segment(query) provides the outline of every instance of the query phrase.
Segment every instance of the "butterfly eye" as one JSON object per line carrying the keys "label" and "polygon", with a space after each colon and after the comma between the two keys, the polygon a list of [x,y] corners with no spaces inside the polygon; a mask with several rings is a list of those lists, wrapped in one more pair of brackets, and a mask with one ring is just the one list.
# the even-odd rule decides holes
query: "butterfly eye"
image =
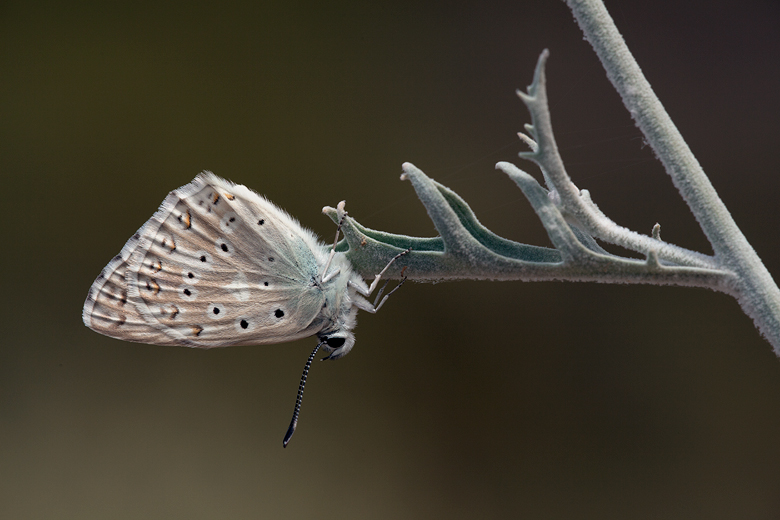
{"label": "butterfly eye", "polygon": [[331,348],[336,349],[344,345],[345,341],[345,338],[337,337],[330,337],[332,338],[327,338],[326,341],[327,345]]}

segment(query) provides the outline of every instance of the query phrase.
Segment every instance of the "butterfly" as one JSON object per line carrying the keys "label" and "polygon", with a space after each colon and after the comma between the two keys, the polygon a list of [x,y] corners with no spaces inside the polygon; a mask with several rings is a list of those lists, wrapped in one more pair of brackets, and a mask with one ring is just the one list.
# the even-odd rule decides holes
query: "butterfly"
{"label": "butterfly", "polygon": [[204,348],[279,343],[316,335],[319,341],[305,364],[292,421],[284,440],[285,447],[295,431],[307,374],[320,347],[330,355],[322,359],[338,359],[350,352],[355,342],[354,330],[358,309],[376,313],[404,279],[379,301],[387,281],[372,304],[367,298],[373,293],[387,269],[410,250],[398,253],[369,285],[355,272],[345,254],[335,250],[345,213],[343,200],[338,206],[339,224],[333,246],[327,246],[295,219],[261,195],[206,171],[198,175],[192,182],[169,193],[155,214],[133,235],[92,284],[83,308],[84,325],[102,334],[125,341]]}

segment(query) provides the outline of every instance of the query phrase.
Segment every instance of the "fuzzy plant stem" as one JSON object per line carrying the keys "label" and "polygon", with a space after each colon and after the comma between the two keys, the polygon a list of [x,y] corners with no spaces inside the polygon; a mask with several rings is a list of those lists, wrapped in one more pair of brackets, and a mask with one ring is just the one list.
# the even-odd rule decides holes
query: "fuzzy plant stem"
{"label": "fuzzy plant stem", "polygon": [[770,274],[738,227],[693,154],[650,86],[623,39],[601,0],[566,0],[585,36],[598,55],[610,80],[622,98],[623,102],[691,210],[711,244],[716,258],[722,266],[735,273],[733,291],[745,313],[753,319],[758,329],[773,346],[776,354],[780,356],[780,291]]}

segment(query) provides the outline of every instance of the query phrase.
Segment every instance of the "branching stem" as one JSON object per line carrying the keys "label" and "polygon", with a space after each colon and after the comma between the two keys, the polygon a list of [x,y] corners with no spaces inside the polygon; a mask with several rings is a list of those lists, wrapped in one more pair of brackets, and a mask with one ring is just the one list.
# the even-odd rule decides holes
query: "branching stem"
{"label": "branching stem", "polygon": [[[661,241],[660,226],[653,227],[652,236],[639,234],[616,224],[600,211],[587,190],[579,190],[569,178],[555,143],[546,91],[544,68],[549,52],[540,55],[533,81],[526,92],[517,92],[531,114],[532,123],[519,136],[531,149],[519,155],[539,165],[546,187],[511,163],[501,162],[496,166],[513,180],[527,198],[546,229],[555,249],[522,244],[499,237],[481,225],[467,203],[451,190],[433,180],[409,162],[404,164],[402,179],[410,181],[440,235],[434,238],[418,238],[371,230],[347,216],[342,226],[345,238],[338,245],[362,276],[371,276],[387,264],[388,260],[406,249],[412,249],[404,258],[405,276],[418,281],[473,279],[538,281],[557,280],[692,286],[703,287],[733,295],[780,355],[780,290],[734,221],[648,83],[600,0],[566,0],[635,121],[656,153],[710,241],[716,255],[710,256]],[[617,256],[604,250],[597,240],[636,252],[641,259]],[[327,206],[323,211],[338,223],[340,212]],[[388,272],[388,278],[401,278],[399,273]]]}

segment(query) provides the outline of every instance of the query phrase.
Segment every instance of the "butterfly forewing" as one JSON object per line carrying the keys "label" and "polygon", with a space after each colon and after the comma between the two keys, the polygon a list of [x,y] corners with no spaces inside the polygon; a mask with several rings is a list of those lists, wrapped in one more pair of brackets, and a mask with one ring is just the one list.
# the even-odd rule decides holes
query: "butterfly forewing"
{"label": "butterfly forewing", "polygon": [[233,184],[205,172],[187,185],[170,193],[157,212],[128,242],[120,255],[109,264],[94,283],[84,308],[84,322],[98,332],[124,340],[160,344],[173,344],[203,347],[283,342],[312,335],[322,327],[319,315],[325,300],[322,290],[314,282],[327,254],[314,236],[272,203],[243,186]]}

